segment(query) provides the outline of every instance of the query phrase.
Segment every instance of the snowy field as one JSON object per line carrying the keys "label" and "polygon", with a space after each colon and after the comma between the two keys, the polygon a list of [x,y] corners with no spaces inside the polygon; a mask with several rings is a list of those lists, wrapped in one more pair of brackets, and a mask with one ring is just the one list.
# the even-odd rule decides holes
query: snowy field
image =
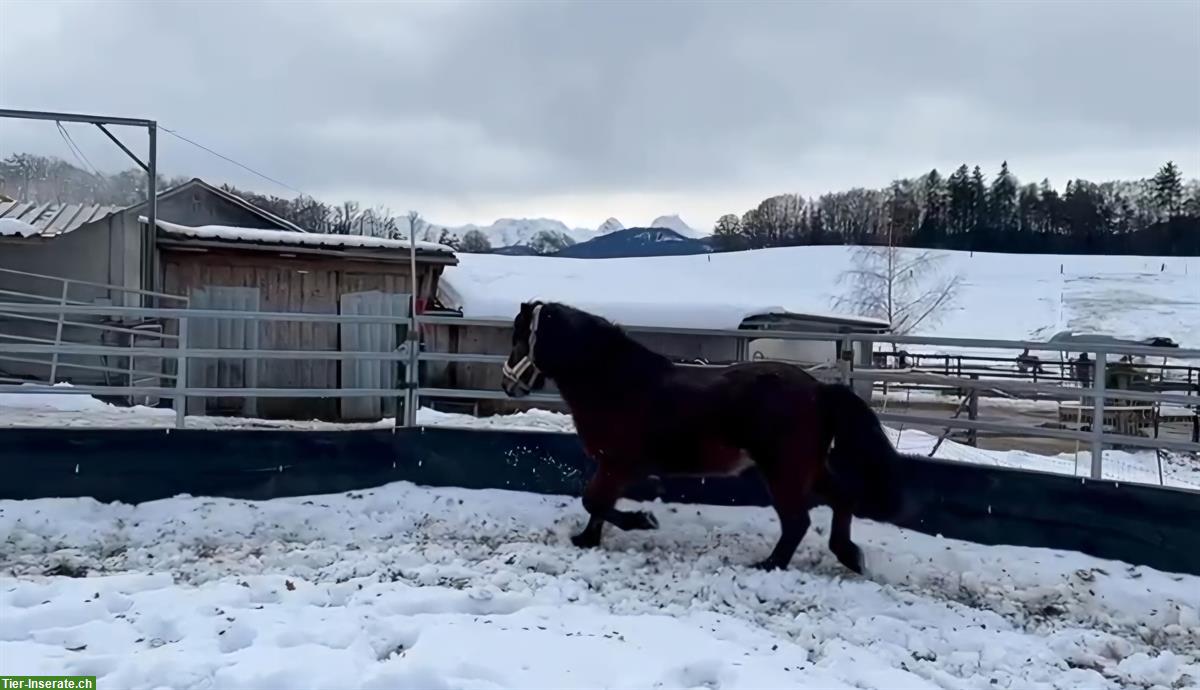
{"label": "snowy field", "polygon": [[[783,248],[697,256],[589,260],[462,254],[459,265],[447,269],[442,280],[446,299],[462,307],[467,318],[512,319],[521,301],[538,298],[560,300],[606,316],[628,326],[666,326],[700,328],[736,328],[747,315],[775,310],[820,314],[833,312],[833,299],[844,292],[837,278],[853,266],[851,251],[845,246]],[[1171,337],[1183,347],[1200,348],[1200,258],[1168,257],[1018,255],[939,251],[942,270],[960,274],[965,280],[955,305],[938,323],[926,322],[917,334],[969,338],[1041,341],[1065,329],[1137,339],[1154,336]]]}
{"label": "snowy field", "polygon": [[[133,506],[80,499],[0,501],[0,665],[6,673],[97,675],[100,688],[390,688],[488,690],[503,688],[881,688],[1198,688],[1200,678],[1200,578],[1044,549],[985,547],[856,520],[854,536],[865,552],[867,575],[860,578],[843,569],[826,549],[828,511],[820,508],[789,572],[764,573],[745,567],[770,551],[779,530],[771,509],[645,504],[663,524],[657,532],[608,532],[601,550],[579,551],[567,539],[584,520],[578,499],[507,492],[429,489],[398,482],[375,490],[257,502],[180,497]],[[171,427],[172,411],[112,407],[85,395],[0,396],[0,426]],[[421,424],[571,432],[569,416],[543,411],[483,419],[421,410]],[[946,441],[937,455],[962,461],[1075,473],[1074,458],[982,451]],[[189,417],[197,428],[345,428],[328,424]],[[1110,473],[1136,477],[1152,471],[1140,454],[1106,453]],[[890,432],[903,451],[927,453],[935,439],[918,431]],[[1196,466],[1184,464],[1167,472],[1169,484],[1200,486]]]}
{"label": "snowy field", "polygon": [[0,657],[9,673],[97,675],[100,688],[408,688],[418,689],[570,688],[1180,688],[1200,686],[1200,579],[1048,550],[975,546],[859,520],[854,531],[867,556],[866,578],[842,570],[824,546],[828,512],[821,509],[789,572],[762,573],[744,566],[768,552],[778,531],[770,509],[650,505],[663,524],[656,532],[608,532],[603,549],[581,552],[566,541],[583,519],[576,500],[494,491],[432,490],[401,483],[370,491],[258,502],[180,497],[131,507],[80,499],[0,502]]}

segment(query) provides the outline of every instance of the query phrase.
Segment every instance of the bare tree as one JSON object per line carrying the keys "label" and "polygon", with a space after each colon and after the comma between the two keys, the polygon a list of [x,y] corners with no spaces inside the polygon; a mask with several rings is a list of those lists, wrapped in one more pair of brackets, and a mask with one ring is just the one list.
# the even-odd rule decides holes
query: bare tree
{"label": "bare tree", "polygon": [[941,271],[939,264],[946,258],[930,251],[906,250],[893,246],[858,246],[853,249],[853,268],[843,272],[838,279],[839,284],[850,284],[847,293],[834,299],[834,308],[847,310],[860,315],[887,320],[896,334],[903,335],[910,333],[923,324],[931,325],[941,318],[944,311],[952,306],[962,283],[962,275]]}

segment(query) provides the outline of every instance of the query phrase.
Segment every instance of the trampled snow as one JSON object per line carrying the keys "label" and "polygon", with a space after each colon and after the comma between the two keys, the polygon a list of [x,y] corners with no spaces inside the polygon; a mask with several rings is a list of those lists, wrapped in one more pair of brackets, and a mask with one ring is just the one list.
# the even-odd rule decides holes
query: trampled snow
{"label": "trampled snow", "polygon": [[[735,328],[748,316],[775,309],[810,315],[836,312],[833,300],[851,288],[837,281],[853,264],[849,247],[824,246],[784,248],[708,255],[590,260],[463,254],[459,265],[446,270],[443,279],[447,298],[461,306],[467,318],[513,319],[521,301],[540,298],[570,303],[630,326],[669,326],[689,328]],[[1171,337],[1183,346],[1200,347],[1200,259],[1173,257],[1010,255],[944,251],[940,267],[948,273],[959,273],[965,280],[954,305],[936,322],[925,322],[916,333],[963,338],[1044,340],[1060,331],[1092,332],[1137,339],[1155,336]]]}
{"label": "trampled snow", "polygon": [[102,688],[718,688],[1182,688],[1200,683],[1200,579],[1048,550],[980,546],[916,534],[865,521],[855,522],[855,537],[866,553],[868,574],[862,578],[843,571],[824,546],[828,511],[814,510],[815,525],[788,572],[762,573],[745,566],[768,551],[778,531],[770,509],[648,504],[663,524],[656,532],[607,532],[601,550],[578,551],[566,538],[582,521],[578,500],[495,491],[435,490],[399,483],[368,491],[259,502],[182,497],[133,506],[74,499],[0,502],[0,658],[11,673],[97,675]]}
{"label": "trampled snow", "polygon": [[[745,567],[770,550],[779,529],[771,509],[645,504],[663,523],[657,532],[607,532],[601,550],[579,551],[566,539],[584,520],[577,499],[496,491],[429,489],[398,482],[375,490],[261,502],[181,497],[134,506],[75,499],[0,501],[0,664],[11,673],[97,675],[100,687],[139,688],[786,688],[1182,688],[1200,685],[1200,579],[1045,549],[987,547],[922,535],[867,521],[855,521],[854,536],[866,553],[866,578],[845,572],[826,549],[828,510],[814,510],[814,525],[788,572],[764,573]],[[64,390],[0,398],[0,425],[169,426],[171,411],[118,408]],[[571,417],[543,410],[485,419],[421,410],[420,424],[570,432]],[[973,462],[1070,472],[1069,459],[982,451],[947,441],[938,455]],[[334,427],[328,424],[190,417],[189,426]],[[905,452],[927,452],[934,438],[914,431],[890,434]],[[1198,479],[1194,467],[1171,476],[1177,481]],[[1121,467],[1126,454],[1108,453],[1106,465]]]}

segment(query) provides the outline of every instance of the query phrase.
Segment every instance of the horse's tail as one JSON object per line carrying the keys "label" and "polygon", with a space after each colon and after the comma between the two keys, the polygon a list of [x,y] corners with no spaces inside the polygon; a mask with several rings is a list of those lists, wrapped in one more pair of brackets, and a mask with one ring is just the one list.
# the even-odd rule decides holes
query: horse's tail
{"label": "horse's tail", "polygon": [[901,466],[904,459],[894,448],[886,435],[878,418],[870,406],[849,387],[841,384],[821,384],[818,395],[823,414],[826,435],[833,439],[828,464],[833,483],[840,491],[854,498],[854,515],[874,520],[889,521],[898,519],[906,510]]}

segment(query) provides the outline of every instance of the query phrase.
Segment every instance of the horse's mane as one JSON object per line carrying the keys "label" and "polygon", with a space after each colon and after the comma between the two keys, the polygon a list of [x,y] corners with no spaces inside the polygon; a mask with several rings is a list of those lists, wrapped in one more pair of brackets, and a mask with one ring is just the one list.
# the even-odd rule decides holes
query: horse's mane
{"label": "horse's mane", "polygon": [[567,325],[566,332],[570,332],[579,342],[569,344],[577,354],[589,353],[583,360],[603,359],[610,361],[613,366],[621,366],[638,370],[653,370],[668,369],[674,366],[668,358],[648,348],[635,340],[619,325],[607,319],[561,303],[545,303],[544,307],[552,308]]}

